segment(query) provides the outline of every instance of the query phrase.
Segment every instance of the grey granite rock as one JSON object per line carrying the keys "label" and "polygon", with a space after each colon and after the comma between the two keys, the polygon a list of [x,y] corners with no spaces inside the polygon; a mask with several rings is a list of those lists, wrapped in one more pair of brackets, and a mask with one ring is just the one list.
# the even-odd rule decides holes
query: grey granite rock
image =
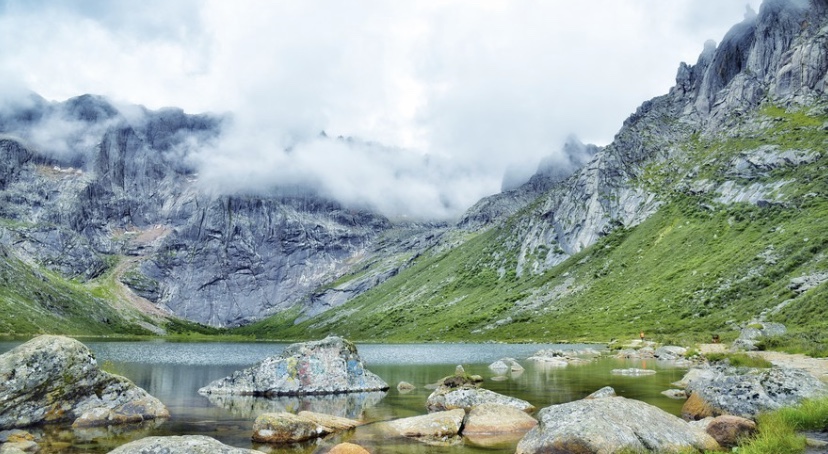
{"label": "grey granite rock", "polygon": [[380,378],[366,369],[353,343],[342,338],[331,336],[322,340],[289,345],[280,355],[268,357],[258,364],[246,369],[238,371],[230,376],[215,381],[200,389],[199,393],[207,395],[241,395],[264,396],[309,395],[335,394],[371,391],[384,391],[389,389],[389,385]]}

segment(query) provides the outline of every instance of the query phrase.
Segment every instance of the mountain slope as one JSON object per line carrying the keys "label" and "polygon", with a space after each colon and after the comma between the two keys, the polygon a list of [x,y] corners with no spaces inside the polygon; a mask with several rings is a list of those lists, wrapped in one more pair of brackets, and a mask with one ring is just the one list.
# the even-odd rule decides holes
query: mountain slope
{"label": "mountain slope", "polygon": [[[527,204],[512,215],[490,217],[489,230],[447,232],[440,244],[420,255],[411,267],[342,306],[291,327],[290,318],[259,322],[244,331],[284,337],[307,337],[332,332],[360,339],[416,340],[555,339],[607,339],[644,330],[673,335],[708,335],[758,317],[794,322],[803,331],[818,333],[824,327],[825,235],[822,228],[826,211],[825,165],[828,61],[826,3],[765,0],[758,14],[733,27],[718,46],[708,43],[695,65],[680,65],[675,85],[668,94],[645,102],[626,122],[613,141],[585,167]],[[493,204],[512,197],[509,191]]]}
{"label": "mountain slope", "polygon": [[197,153],[211,144],[221,132],[223,118],[210,115],[189,115],[175,108],[152,111],[136,106],[116,107],[100,96],[85,95],[54,104],[32,94],[20,105],[0,112],[0,221],[0,241],[11,258],[56,272],[61,279],[91,280],[107,272],[114,259],[127,255],[131,266],[120,275],[137,296],[150,301],[156,309],[197,322],[218,326],[240,324],[293,306],[310,292],[340,274],[369,250],[375,237],[392,226],[385,217],[361,208],[346,207],[301,188],[263,188],[257,193],[224,192],[200,186],[196,163]]}

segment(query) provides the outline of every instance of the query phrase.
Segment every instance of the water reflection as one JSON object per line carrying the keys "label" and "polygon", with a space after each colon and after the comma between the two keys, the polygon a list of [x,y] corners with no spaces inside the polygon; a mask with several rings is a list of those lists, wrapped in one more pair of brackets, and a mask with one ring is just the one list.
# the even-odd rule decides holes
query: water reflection
{"label": "water reflection", "polygon": [[[198,389],[241,368],[254,364],[268,356],[280,353],[285,344],[242,343],[89,342],[90,347],[107,370],[125,376],[164,402],[172,417],[158,426],[152,425],[83,433],[55,426],[30,430],[41,435],[41,453],[105,453],[128,441],[150,435],[207,435],[239,448],[254,448],[251,438],[253,420],[262,412],[308,410],[372,422],[426,414],[426,400],[431,392],[425,386],[454,373],[456,364],[463,364],[467,373],[484,376],[484,388],[528,401],[538,409],[554,404],[580,399],[605,386],[613,386],[619,395],[644,401],[678,415],[683,402],[660,395],[682,376],[685,370],[650,360],[646,362],[626,359],[604,358],[589,364],[550,369],[526,359],[543,348],[578,349],[584,346],[507,345],[493,344],[359,345],[359,350],[368,368],[392,386],[388,393],[366,393],[335,396],[310,396],[301,398],[205,397],[198,394]],[[304,453],[325,452],[339,442],[350,441],[364,446],[372,452],[416,454],[421,453],[514,453],[516,441],[503,441],[462,439],[457,446],[431,446],[414,440],[374,437],[367,426],[297,446],[254,446],[263,451],[277,453]],[[514,357],[525,369],[524,373],[494,374],[487,366],[502,357]],[[637,377],[612,375],[610,370],[629,367],[656,368],[656,375]],[[400,380],[414,384],[417,388],[405,394],[395,390]],[[0,354],[20,343],[0,342]]]}
{"label": "water reflection", "polygon": [[310,396],[288,396],[266,397],[224,395],[210,395],[206,396],[210,403],[226,410],[237,417],[254,419],[262,413],[283,412],[297,413],[301,411],[308,411],[358,420],[362,419],[366,409],[375,406],[386,396],[387,392],[363,392],[345,394]]}

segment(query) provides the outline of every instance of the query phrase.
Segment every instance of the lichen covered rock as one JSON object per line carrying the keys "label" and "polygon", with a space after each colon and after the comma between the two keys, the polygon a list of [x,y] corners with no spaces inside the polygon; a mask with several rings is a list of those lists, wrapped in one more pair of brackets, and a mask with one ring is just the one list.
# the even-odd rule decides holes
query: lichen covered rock
{"label": "lichen covered rock", "polygon": [[127,379],[100,370],[93,354],[85,345],[69,337],[47,335],[38,337],[0,356],[0,429],[23,427],[39,424],[72,422],[79,426],[101,426],[130,423],[169,417],[169,412],[161,402]]}
{"label": "lichen covered rock", "polygon": [[354,344],[342,338],[332,336],[319,341],[293,344],[284,349],[282,354],[266,358],[258,364],[213,382],[198,391],[202,394],[272,396],[334,394],[354,392],[388,390],[390,385],[365,368]]}

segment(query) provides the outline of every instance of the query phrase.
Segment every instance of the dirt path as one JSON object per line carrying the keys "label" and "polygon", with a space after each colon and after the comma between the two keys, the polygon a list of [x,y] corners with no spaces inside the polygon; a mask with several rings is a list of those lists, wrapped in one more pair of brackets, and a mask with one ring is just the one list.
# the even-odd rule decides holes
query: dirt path
{"label": "dirt path", "polygon": [[137,295],[127,286],[121,282],[121,276],[126,272],[143,259],[143,257],[128,257],[123,260],[117,265],[113,271],[113,279],[117,289],[118,296],[143,313],[156,316],[165,317],[169,315],[150,301]]}
{"label": "dirt path", "polygon": [[[825,382],[828,382],[828,359],[812,358],[802,354],[792,354],[780,352],[768,351],[757,351],[755,352],[746,352],[750,355],[760,357],[768,361],[777,366],[797,368],[805,370],[815,377]],[[699,344],[699,350],[702,354],[715,353],[726,353],[728,349],[726,344]]]}

